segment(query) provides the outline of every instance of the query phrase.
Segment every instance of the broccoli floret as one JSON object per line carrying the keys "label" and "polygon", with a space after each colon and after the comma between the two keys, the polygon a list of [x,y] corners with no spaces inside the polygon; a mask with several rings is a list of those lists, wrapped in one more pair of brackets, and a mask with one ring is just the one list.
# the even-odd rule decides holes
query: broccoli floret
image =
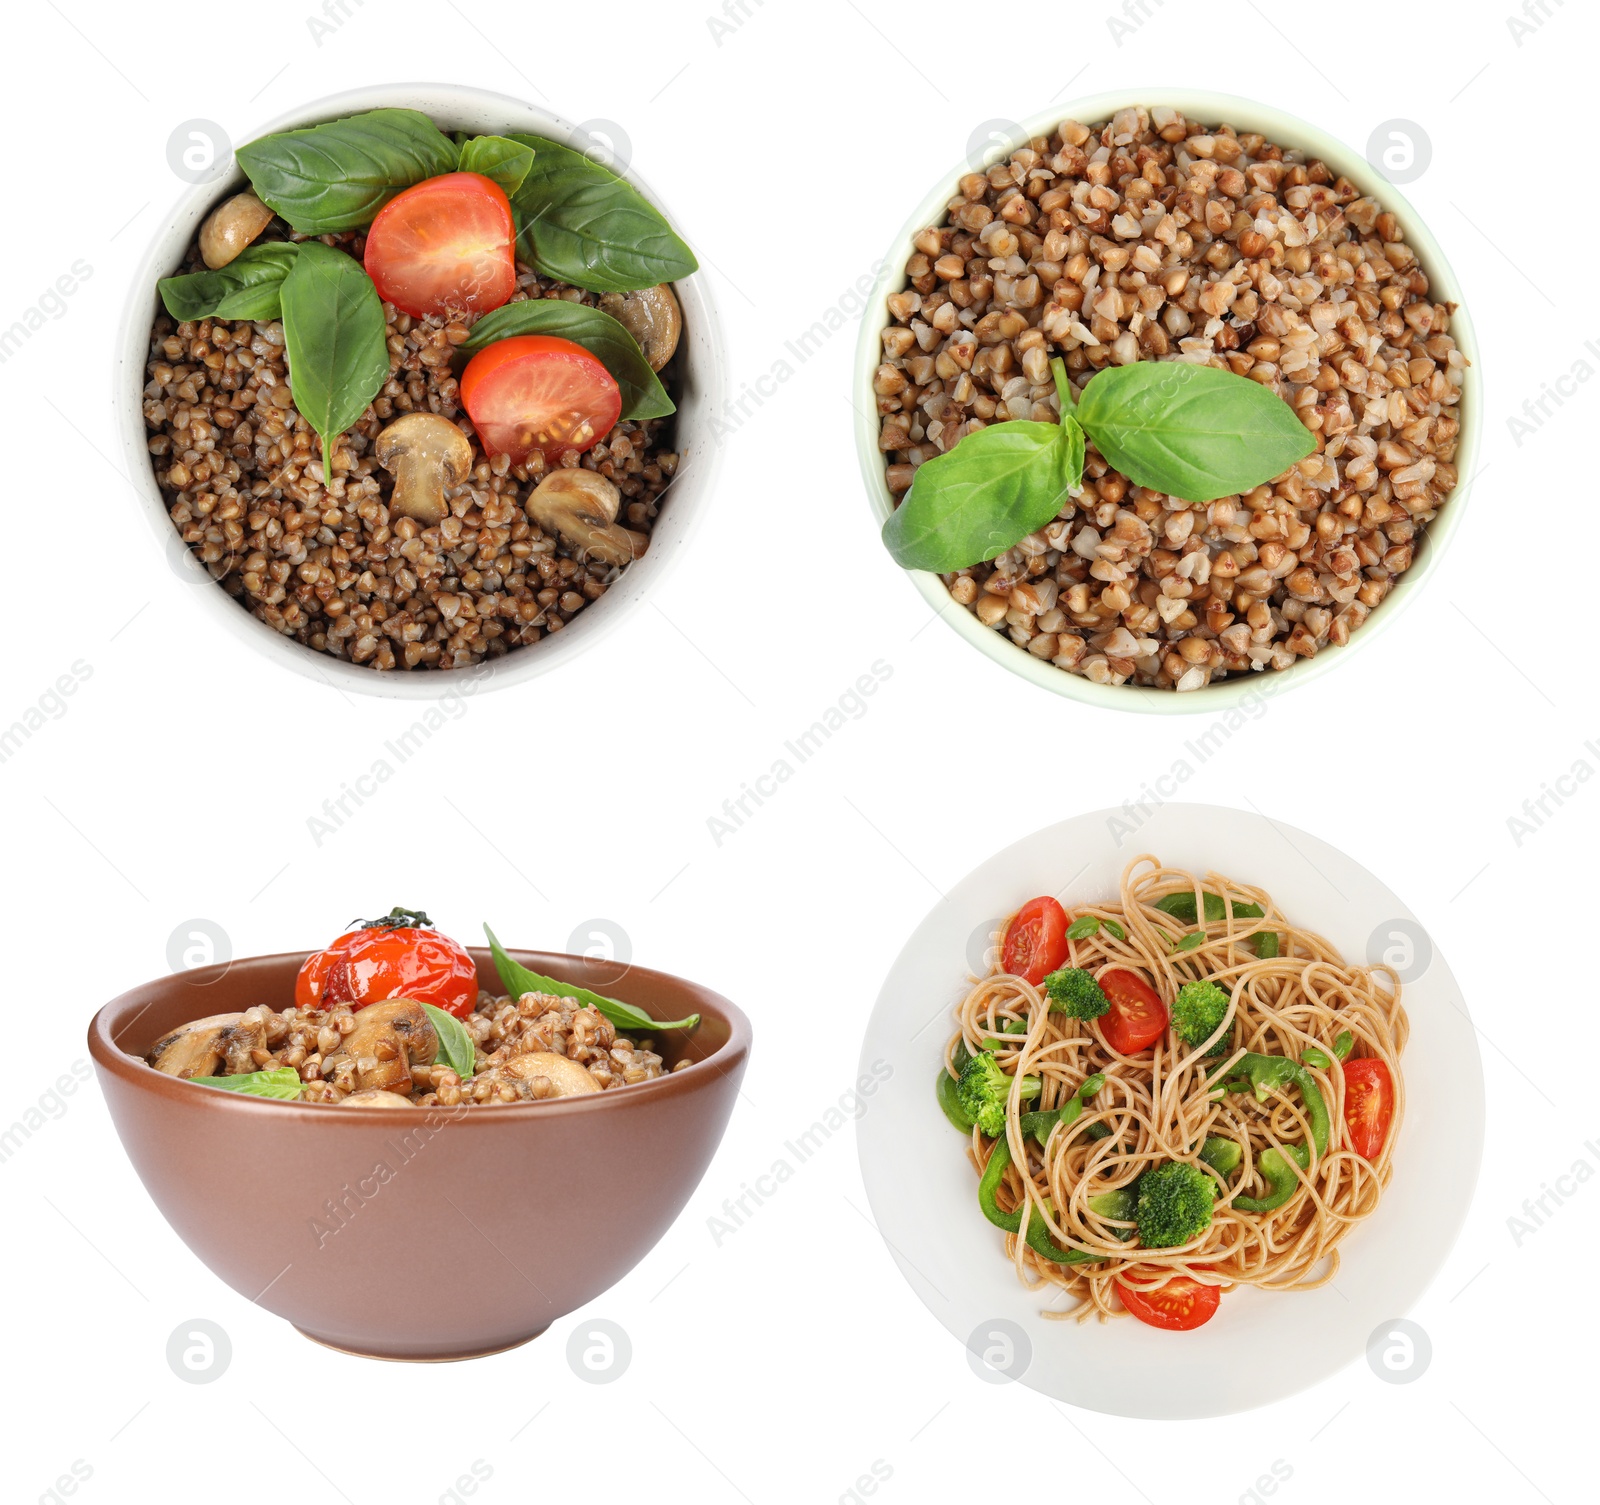
{"label": "broccoli floret", "polygon": [[[1217,1030],[1227,1011],[1230,1000],[1226,991],[1213,981],[1189,981],[1178,990],[1171,1012],[1172,1025],[1180,1037],[1191,1046],[1200,1046]],[[1225,1054],[1229,1048],[1227,1038],[1223,1037],[1207,1054],[1212,1055]]]}
{"label": "broccoli floret", "polygon": [[1168,1248],[1186,1244],[1209,1228],[1213,1215],[1215,1184],[1199,1167],[1183,1162],[1170,1162],[1146,1173],[1139,1179],[1136,1216],[1141,1242],[1145,1248]]}
{"label": "broccoli floret", "polygon": [[1076,1019],[1089,1020],[1102,1016],[1110,1007],[1109,1001],[1093,974],[1084,969],[1068,967],[1056,970],[1044,978],[1044,988],[1050,1000],[1051,1012],[1062,1012]]}
{"label": "broccoli floret", "polygon": [[[1005,1110],[1013,1079],[999,1064],[995,1055],[988,1051],[979,1051],[963,1067],[957,1087],[957,1095],[961,1106],[986,1137],[999,1139],[1005,1132]],[[1040,1094],[1039,1078],[1023,1078],[1021,1093],[1022,1100],[1031,1100]]]}

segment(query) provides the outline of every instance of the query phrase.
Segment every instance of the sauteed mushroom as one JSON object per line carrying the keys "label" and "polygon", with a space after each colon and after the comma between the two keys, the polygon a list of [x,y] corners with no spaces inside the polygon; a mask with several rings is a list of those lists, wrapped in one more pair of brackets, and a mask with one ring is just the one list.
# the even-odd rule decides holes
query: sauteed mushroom
{"label": "sauteed mushroom", "polygon": [[214,209],[202,226],[199,237],[200,253],[208,268],[216,269],[231,263],[246,247],[254,242],[273,220],[273,212],[252,193],[244,192],[233,196]]}
{"label": "sauteed mushroom", "polygon": [[183,1078],[216,1075],[227,1051],[231,1032],[243,1017],[239,1012],[211,1016],[187,1023],[158,1040],[146,1059],[158,1071]]}
{"label": "sauteed mushroom", "polygon": [[412,1064],[429,1065],[438,1053],[438,1037],[420,1003],[402,998],[371,1005],[355,1014],[356,1028],[343,1039],[340,1049],[324,1059],[322,1075],[327,1078],[336,1078],[344,1061],[352,1064],[351,1078],[357,1089],[410,1092]]}
{"label": "sauteed mushroom", "polygon": [[[499,1075],[518,1079],[528,1083],[537,1096],[559,1097],[597,1092],[602,1089],[591,1073],[579,1063],[561,1055],[545,1051],[534,1051],[515,1056],[496,1069]],[[553,1090],[541,1093],[538,1085],[541,1079]]]}
{"label": "sauteed mushroom", "polygon": [[462,484],[472,468],[472,446],[463,431],[452,422],[434,413],[414,412],[397,419],[380,432],[374,444],[373,457],[396,477],[389,510],[428,526],[441,522],[446,514],[445,487]]}
{"label": "sauteed mushroom", "polygon": [[671,288],[667,283],[622,294],[609,292],[598,299],[601,309],[622,324],[636,340],[652,369],[659,371],[668,363],[677,348],[682,328],[681,309]]}
{"label": "sauteed mushroom", "polygon": [[527,511],[545,532],[557,532],[573,547],[587,552],[612,565],[623,565],[644,554],[649,537],[616,525],[621,493],[611,481],[596,472],[580,467],[560,468],[545,476],[527,499]]}

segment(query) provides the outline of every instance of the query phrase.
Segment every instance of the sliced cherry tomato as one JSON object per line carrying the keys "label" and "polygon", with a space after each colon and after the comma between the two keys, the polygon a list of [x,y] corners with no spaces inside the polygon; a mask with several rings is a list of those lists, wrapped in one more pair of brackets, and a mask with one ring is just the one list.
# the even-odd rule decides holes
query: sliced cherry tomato
{"label": "sliced cherry tomato", "polygon": [[414,318],[457,312],[486,313],[506,303],[516,289],[515,232],[508,196],[494,181],[474,172],[458,172],[428,179],[396,195],[376,214],[367,236],[363,263],[381,297]]}
{"label": "sliced cherry tomato", "polygon": [[1221,1301],[1221,1287],[1202,1283],[1186,1276],[1175,1276],[1157,1289],[1137,1289],[1120,1281],[1116,1282],[1117,1292],[1128,1312],[1141,1322],[1156,1328],[1172,1331],[1188,1331],[1203,1325],[1216,1313]]}
{"label": "sliced cherry tomato", "polygon": [[1005,929],[1001,946],[1001,966],[1003,971],[1038,986],[1048,974],[1060,968],[1069,958],[1070,948],[1066,935],[1068,920],[1062,907],[1054,898],[1042,896],[1028,901],[1012,918]]}
{"label": "sliced cherry tomato", "polygon": [[508,337],[490,344],[473,357],[460,378],[459,392],[482,442],[491,453],[504,453],[519,464],[537,449],[550,463],[558,463],[564,451],[585,451],[608,433],[621,413],[621,394],[616,380],[593,354],[573,342],[547,334]]}
{"label": "sliced cherry tomato", "polygon": [[1374,1058],[1362,1058],[1344,1062],[1343,1071],[1345,1087],[1344,1120],[1355,1152],[1369,1161],[1376,1160],[1387,1138],[1394,1113],[1394,1088],[1391,1074],[1385,1061]]}
{"label": "sliced cherry tomato", "polygon": [[425,913],[397,909],[384,918],[366,923],[338,937],[327,949],[308,957],[296,979],[295,1002],[302,1008],[319,1009],[350,1002],[357,1010],[370,1004],[403,997],[431,1004],[463,1019],[474,1010],[478,992],[476,964],[460,944],[433,928]]}
{"label": "sliced cherry tomato", "polygon": [[1098,1022],[1106,1043],[1119,1054],[1130,1055],[1150,1046],[1164,1033],[1168,1025],[1167,1011],[1159,996],[1142,975],[1130,969],[1111,969],[1098,977],[1099,983],[1111,1006]]}

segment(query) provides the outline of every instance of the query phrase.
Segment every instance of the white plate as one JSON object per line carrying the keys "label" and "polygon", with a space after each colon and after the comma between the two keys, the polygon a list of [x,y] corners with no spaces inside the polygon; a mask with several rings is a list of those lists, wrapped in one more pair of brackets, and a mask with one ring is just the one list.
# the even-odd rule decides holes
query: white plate
{"label": "white plate", "polygon": [[[862,1070],[885,1061],[893,1072],[857,1126],[861,1168],[879,1229],[907,1281],[931,1312],[974,1352],[994,1351],[1008,1377],[1074,1406],[1137,1418],[1184,1419],[1230,1414],[1279,1400],[1324,1379],[1362,1354],[1373,1330],[1408,1311],[1438,1273],[1464,1221],[1481,1161],[1484,1110],[1482,1069],[1474,1031],[1455,980],[1414,916],[1377,878],[1320,839],[1256,814],[1212,806],[1167,804],[1144,818],[1125,809],[1090,812],[1033,834],[982,864],[924,919],[901,952],[880,994],[865,1035]],[[979,1214],[975,1177],[959,1139],[936,1105],[934,1086],[966,975],[980,960],[989,930],[1033,895],[1053,892],[1066,906],[1114,895],[1125,862],[1147,851],[1169,865],[1217,872],[1266,889],[1294,923],[1323,935],[1354,963],[1388,952],[1406,978],[1403,997],[1413,1030],[1403,1058],[1407,1102],[1390,1185],[1377,1211],[1344,1240],[1336,1284],[1297,1294],[1236,1287],[1208,1325],[1189,1333],[1162,1332],[1126,1318],[1104,1323],[1049,1320],[1039,1314],[1060,1292],[1024,1289],[1004,1255],[1003,1236]],[[1293,1362],[1262,1364],[1260,1357],[1291,1339]]]}

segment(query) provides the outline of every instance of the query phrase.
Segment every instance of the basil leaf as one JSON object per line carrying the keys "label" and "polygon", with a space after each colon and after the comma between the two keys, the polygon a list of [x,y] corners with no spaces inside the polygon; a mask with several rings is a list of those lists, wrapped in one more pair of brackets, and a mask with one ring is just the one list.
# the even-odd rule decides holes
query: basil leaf
{"label": "basil leaf", "polygon": [[204,270],[160,280],[157,286],[168,314],[181,322],[212,318],[247,321],[270,320],[280,318],[280,286],[294,263],[298,247],[293,242],[273,242],[247,246],[233,261],[221,268]]}
{"label": "basil leaf", "polygon": [[674,405],[631,334],[619,321],[598,309],[560,299],[540,298],[506,304],[479,319],[460,348],[469,355],[502,338],[533,333],[556,335],[577,343],[599,358],[618,383],[622,398],[621,419],[661,418],[675,411]]}
{"label": "basil leaf", "polygon": [[380,208],[400,191],[428,178],[456,170],[458,147],[425,115],[410,109],[379,109],[354,116],[261,138],[237,149],[236,160],[250,180],[254,193],[302,234],[318,235],[368,226]]}
{"label": "basil leaf", "polygon": [[1183,936],[1172,948],[1175,953],[1188,951],[1198,948],[1205,940],[1204,932],[1196,931]]}
{"label": "basil leaf", "polygon": [[649,287],[690,275],[699,268],[696,258],[663,217],[628,183],[576,150],[539,136],[511,133],[509,140],[533,148],[535,160],[512,200],[517,217],[519,253],[545,275],[588,290],[624,292]]}
{"label": "basil leaf", "polygon": [[1126,932],[1120,924],[1108,919],[1103,922],[1103,926],[1107,932],[1114,936],[1119,941],[1126,941]]}
{"label": "basil leaf", "polygon": [[965,435],[952,450],[919,466],[909,493],[883,526],[882,539],[894,559],[905,568],[946,573],[993,558],[1058,515],[1082,472],[1082,435],[1072,438],[1075,419],[1058,424],[1013,419]]}
{"label": "basil leaf", "polygon": [[1259,932],[1253,937],[1255,944],[1255,951],[1258,959],[1274,959],[1280,955],[1280,939],[1278,933],[1269,931]]}
{"label": "basil leaf", "polygon": [[1235,494],[1276,478],[1315,448],[1315,440],[1287,403],[1258,383],[1226,371],[1180,361],[1146,361],[1100,370],[1083,388],[1076,414],[1104,458],[1133,483],[1198,504]]}
{"label": "basil leaf", "polygon": [[586,989],[535,973],[518,963],[505,952],[486,922],[484,927],[502,984],[513,999],[530,992],[566,997],[595,1008],[616,1026],[632,1033],[649,1033],[672,1028],[690,1030],[698,1025],[701,1016],[693,1014],[679,1021],[658,1021],[631,1005],[596,994]]}
{"label": "basil leaf", "polygon": [[1081,916],[1072,923],[1066,931],[1066,935],[1069,940],[1084,939],[1092,936],[1097,933],[1101,927],[1101,921],[1095,916],[1091,914]]}
{"label": "basil leaf", "polygon": [[196,1077],[187,1079],[201,1085],[216,1087],[249,1095],[289,1101],[298,1099],[301,1094],[302,1084],[298,1071],[292,1067],[281,1067],[273,1069],[246,1074],[217,1077]]}
{"label": "basil leaf", "polygon": [[439,1058],[464,1081],[473,1076],[476,1058],[473,1040],[459,1019],[434,1005],[423,1003],[422,1007],[433,1026],[439,1041]]}
{"label": "basil leaf", "polygon": [[490,135],[470,138],[461,146],[457,171],[478,173],[496,183],[509,197],[515,194],[528,174],[534,159],[534,150],[527,145],[503,136]]}
{"label": "basil leaf", "polygon": [[389,378],[390,366],[384,310],[373,283],[353,257],[315,241],[302,242],[292,268],[281,287],[281,299],[290,385],[295,406],[323,439],[324,482],[331,482],[331,439],[352,426],[367,409]]}
{"label": "basil leaf", "polygon": [[[1186,923],[1194,923],[1198,914],[1193,890],[1181,890],[1162,897],[1153,907]],[[1223,920],[1225,914],[1223,898],[1206,890],[1203,895],[1205,915],[1207,923]],[[1260,918],[1265,914],[1261,906],[1248,902],[1233,902],[1231,906],[1233,918]]]}

